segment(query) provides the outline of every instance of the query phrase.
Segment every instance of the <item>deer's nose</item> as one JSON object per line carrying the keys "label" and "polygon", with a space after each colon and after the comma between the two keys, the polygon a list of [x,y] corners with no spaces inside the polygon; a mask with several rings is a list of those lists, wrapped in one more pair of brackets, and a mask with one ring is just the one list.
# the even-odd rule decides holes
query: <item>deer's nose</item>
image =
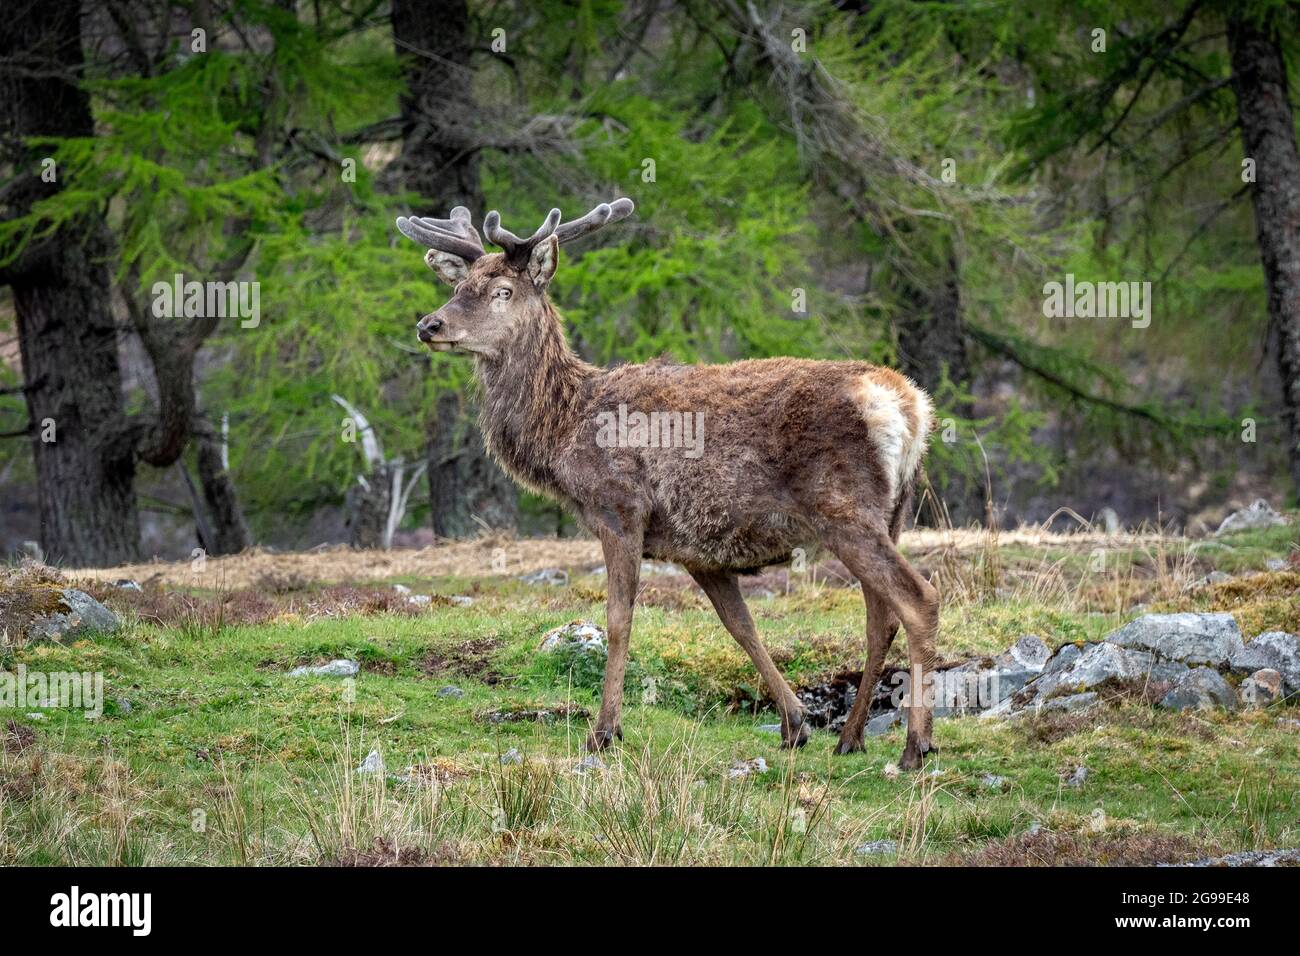
{"label": "deer's nose", "polygon": [[444,321],[434,316],[427,316],[417,324],[417,336],[421,341],[428,342],[433,340],[435,335],[444,327]]}

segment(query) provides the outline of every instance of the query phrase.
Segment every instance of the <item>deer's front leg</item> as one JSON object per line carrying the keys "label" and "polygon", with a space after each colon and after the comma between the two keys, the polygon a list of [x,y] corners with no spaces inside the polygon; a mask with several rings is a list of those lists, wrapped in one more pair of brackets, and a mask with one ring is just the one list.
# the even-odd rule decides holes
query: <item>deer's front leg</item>
{"label": "deer's front leg", "polygon": [[625,672],[633,614],[633,608],[638,586],[641,552],[640,536],[621,536],[605,532],[601,536],[607,571],[607,631],[608,653],[600,711],[586,746],[589,751],[601,750],[608,746],[615,737],[622,738],[620,720]]}

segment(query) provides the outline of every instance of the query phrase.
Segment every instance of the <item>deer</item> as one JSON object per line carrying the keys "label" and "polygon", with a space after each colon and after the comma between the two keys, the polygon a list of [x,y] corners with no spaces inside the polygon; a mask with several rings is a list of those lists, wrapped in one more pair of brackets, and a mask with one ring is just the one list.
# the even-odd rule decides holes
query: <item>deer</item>
{"label": "deer", "polygon": [[[603,369],[581,359],[570,346],[549,292],[561,247],[631,215],[634,203],[623,197],[565,223],[555,208],[527,239],[506,230],[494,209],[483,218],[484,234],[501,252],[487,252],[465,206],[456,206],[447,218],[400,217],[399,232],[426,247],[425,262],[453,290],[449,301],[417,321],[417,340],[433,351],[472,356],[481,393],[480,426],[487,451],[519,485],[564,504],[601,545],[607,571],[607,656],[600,707],[584,746],[598,752],[621,738],[624,679],[642,559],[680,564],[701,588],[726,629],[750,657],[779,712],[782,747],[801,748],[811,735],[802,705],[761,641],[739,586],[739,577],[790,562],[798,548],[818,548],[836,556],[859,583],[865,601],[867,654],[859,689],[839,735],[838,754],[861,751],[870,703],[900,624],[906,630],[911,690],[903,695],[908,730],[899,767],[916,770],[933,748],[931,702],[924,688],[937,663],[938,590],[899,553],[898,541],[914,500],[934,417],[927,393],[897,371],[860,361],[771,358],[702,365],[680,364],[664,359]],[[645,438],[639,429],[611,442],[609,424],[657,411],[698,421],[702,453]]]}

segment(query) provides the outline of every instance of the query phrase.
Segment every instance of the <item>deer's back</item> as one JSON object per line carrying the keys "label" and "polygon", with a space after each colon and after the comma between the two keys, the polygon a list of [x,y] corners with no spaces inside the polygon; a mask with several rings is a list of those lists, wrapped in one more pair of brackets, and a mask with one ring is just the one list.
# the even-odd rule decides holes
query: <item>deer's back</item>
{"label": "deer's back", "polygon": [[693,567],[753,568],[787,559],[792,548],[815,543],[827,522],[868,521],[886,527],[897,500],[918,469],[931,423],[930,401],[923,391],[894,371],[859,362],[769,359],[710,366],[686,366],[658,363],[617,368],[593,380],[565,476],[577,502],[641,515],[646,525],[646,553]]}

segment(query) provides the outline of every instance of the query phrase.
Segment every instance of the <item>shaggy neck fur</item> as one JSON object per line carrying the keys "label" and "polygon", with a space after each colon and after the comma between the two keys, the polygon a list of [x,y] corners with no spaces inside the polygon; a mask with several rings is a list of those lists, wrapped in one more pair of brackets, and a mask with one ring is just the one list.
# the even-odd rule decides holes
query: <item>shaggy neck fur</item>
{"label": "shaggy neck fur", "polygon": [[600,371],[579,358],[570,348],[563,332],[560,316],[547,297],[540,311],[517,328],[516,337],[498,358],[478,357],[477,371],[485,393],[479,422],[488,450],[510,475],[533,490],[556,497],[567,497],[557,481],[554,465],[556,457],[569,444],[580,425],[584,405],[582,385]]}

